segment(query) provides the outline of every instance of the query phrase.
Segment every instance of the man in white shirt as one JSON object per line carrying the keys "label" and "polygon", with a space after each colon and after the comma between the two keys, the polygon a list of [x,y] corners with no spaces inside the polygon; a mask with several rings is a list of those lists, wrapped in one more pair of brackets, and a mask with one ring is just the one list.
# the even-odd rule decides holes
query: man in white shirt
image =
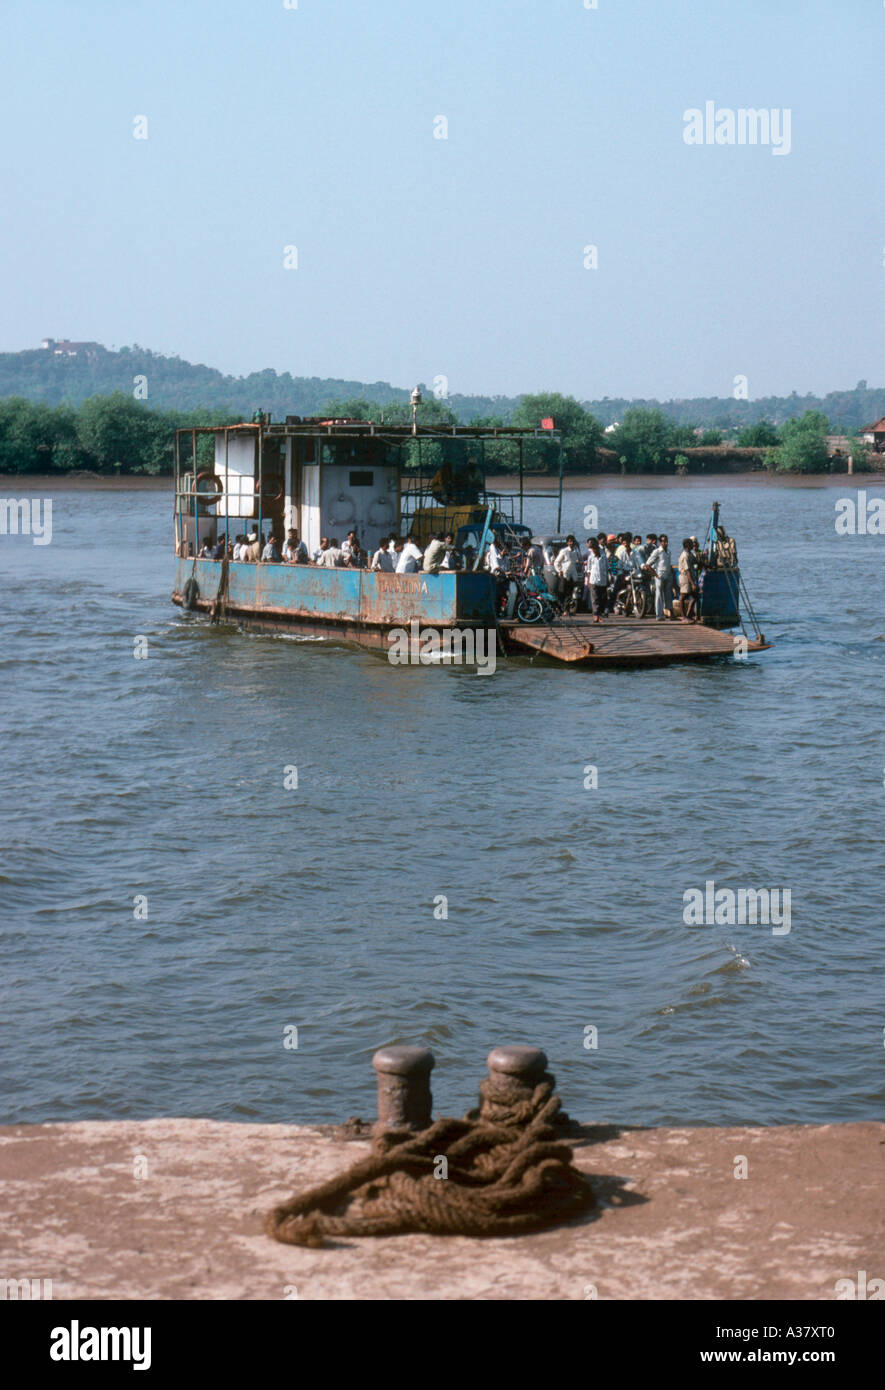
{"label": "man in white shirt", "polygon": [[562,597],[563,582],[555,568],[555,560],[560,546],[549,538],[541,543],[543,566],[542,572],[548,592],[558,600]]}
{"label": "man in white shirt", "polygon": [[509,555],[506,542],[496,534],[493,534],[486,553],[484,563],[487,570],[492,574],[496,584],[496,602],[498,609],[506,613],[508,617],[512,616],[512,607],[511,598],[515,603],[516,593],[515,584],[511,592],[511,581],[508,574]]}
{"label": "man in white shirt", "polygon": [[494,575],[502,574],[506,568],[507,554],[506,545],[495,536],[489,543],[485,563],[486,568]]}
{"label": "man in white shirt", "polygon": [[322,563],[322,558],[329,545],[329,538],[323,537],[318,548],[313,553],[311,558],[313,563],[318,565]]}
{"label": "man in white shirt", "polygon": [[408,566],[404,571],[397,572],[414,572],[420,568],[420,563],[423,558],[423,553],[415,542],[414,536],[411,532],[407,535],[403,549],[403,555],[407,561],[413,560],[416,564]]}
{"label": "man in white shirt", "polygon": [[562,598],[564,610],[573,612],[577,606],[578,588],[582,576],[581,569],[581,558],[574,535],[569,534],[566,539],[566,543],[555,558],[553,567],[562,582]]}
{"label": "man in white shirt", "polygon": [[587,581],[589,586],[591,606],[594,623],[598,623],[606,610],[607,598],[607,587],[609,574],[607,554],[596,538],[590,538],[587,543]]}
{"label": "man in white shirt", "polygon": [[318,563],[322,566],[331,568],[336,567],[340,567],[344,564],[344,559],[342,550],[339,546],[336,538],[332,538],[323,552],[321,557]]}
{"label": "man in white shirt", "polygon": [[421,556],[420,550],[415,554],[417,547],[408,543],[398,542],[396,550],[397,560],[395,572],[398,574],[415,573],[419,570],[418,560]]}
{"label": "man in white shirt", "polygon": [[371,564],[372,571],[378,572],[393,573],[395,568],[394,557],[385,544],[385,538],[383,538],[372,557]]}
{"label": "man in white shirt", "polygon": [[672,598],[672,578],[673,568],[668,546],[668,537],[662,533],[659,538],[657,547],[649,554],[646,563],[655,575],[655,607],[657,620],[662,621],[671,616]]}

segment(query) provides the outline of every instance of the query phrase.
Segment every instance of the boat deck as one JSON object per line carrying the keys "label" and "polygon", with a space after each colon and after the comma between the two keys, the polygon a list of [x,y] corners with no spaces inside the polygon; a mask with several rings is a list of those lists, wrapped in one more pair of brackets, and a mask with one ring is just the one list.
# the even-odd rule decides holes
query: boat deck
{"label": "boat deck", "polygon": [[[733,656],[741,634],[718,630],[701,624],[667,620],[660,622],[655,619],[607,618],[595,625],[590,616],[581,614],[549,624],[524,625],[515,621],[501,620],[499,628],[504,644],[515,655],[541,655],[555,661],[602,667],[617,666],[648,666],[687,661],[700,661]],[[747,639],[746,652],[767,650],[771,643]]]}

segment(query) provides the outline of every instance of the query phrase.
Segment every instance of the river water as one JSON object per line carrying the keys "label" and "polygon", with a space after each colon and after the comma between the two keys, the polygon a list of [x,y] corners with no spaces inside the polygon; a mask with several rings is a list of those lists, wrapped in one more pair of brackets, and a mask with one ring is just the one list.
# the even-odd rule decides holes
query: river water
{"label": "river water", "polygon": [[[702,534],[715,493],[773,651],[741,663],[598,674],[502,661],[493,677],[455,669],[397,667],[357,650],[213,627],[172,607],[171,498],[155,491],[56,491],[51,545],[0,536],[0,654],[6,734],[0,773],[2,820],[0,967],[1,1118],[6,1122],[182,1115],[311,1123],[374,1115],[373,1050],[394,1040],[426,1043],[436,1051],[435,1108],[459,1115],[473,1102],[489,1048],[511,1040],[544,1046],[569,1112],[585,1120],[631,1124],[812,1123],[883,1115],[882,889],[885,631],[882,576],[885,537],[836,535],[833,504],[853,488],[734,480],[609,484],[567,494],[564,524],[577,530],[589,501],[604,527]],[[685,925],[684,894],[712,880],[719,887],[790,890],[790,932],[761,925]],[[553,503],[533,500],[526,516],[540,531],[554,528]],[[137,637],[147,637],[147,659],[134,658]],[[295,766],[298,789],[284,787],[285,769]],[[597,767],[597,788],[584,788],[588,765]]]}

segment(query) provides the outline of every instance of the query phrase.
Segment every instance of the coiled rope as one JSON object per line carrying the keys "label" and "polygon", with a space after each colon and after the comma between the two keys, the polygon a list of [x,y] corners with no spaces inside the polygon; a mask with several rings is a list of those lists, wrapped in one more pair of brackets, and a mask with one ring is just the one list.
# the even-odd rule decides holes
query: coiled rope
{"label": "coiled rope", "polygon": [[321,1248],[328,1236],[366,1236],[418,1232],[486,1237],[533,1231],[569,1220],[596,1204],[588,1179],[572,1164],[572,1148],[556,1139],[554,1120],[562,1104],[554,1092],[555,1079],[546,1072],[527,1101],[521,1088],[515,1085],[509,1099],[499,1080],[482,1082],[480,1115],[441,1119],[423,1132],[389,1131],[376,1137],[371,1154],[341,1174],[296,1196],[267,1214],[266,1232],[281,1243]]}

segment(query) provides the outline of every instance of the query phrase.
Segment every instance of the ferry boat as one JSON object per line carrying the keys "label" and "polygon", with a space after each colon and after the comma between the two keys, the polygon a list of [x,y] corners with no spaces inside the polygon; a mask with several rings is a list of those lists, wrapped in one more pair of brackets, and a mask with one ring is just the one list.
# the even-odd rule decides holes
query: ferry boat
{"label": "ferry boat", "polygon": [[[553,428],[445,426],[418,424],[419,391],[412,393],[412,425],[289,416],[280,424],[259,412],[250,423],[182,429],[175,434],[175,581],[171,599],[185,609],[248,627],[342,641],[389,653],[393,633],[409,632],[414,643],[426,633],[486,635],[498,652],[594,666],[648,665],[733,655],[736,641],[725,629],[741,625],[739,600],[743,587],[737,565],[716,565],[714,527],[711,571],[704,574],[700,623],[657,623],[652,619],[608,619],[594,626],[586,615],[558,616],[543,622],[525,622],[499,604],[499,586],[481,562],[494,536],[517,540],[532,533],[524,521],[525,478],[555,451],[557,490],[530,494],[557,502],[557,529],[561,528],[563,470],[562,435]],[[421,546],[435,533],[452,533],[467,562],[461,569],[399,574],[359,568],[198,558],[206,543],[233,542],[237,535],[275,536],[280,547],[289,528],[294,528],[312,556],[325,536],[340,538],[354,530],[370,556],[384,536],[412,534]],[[505,462],[517,466],[518,488],[506,495],[487,490],[487,469],[500,470]],[[767,647],[757,626],[754,634],[743,634],[744,651]]]}

